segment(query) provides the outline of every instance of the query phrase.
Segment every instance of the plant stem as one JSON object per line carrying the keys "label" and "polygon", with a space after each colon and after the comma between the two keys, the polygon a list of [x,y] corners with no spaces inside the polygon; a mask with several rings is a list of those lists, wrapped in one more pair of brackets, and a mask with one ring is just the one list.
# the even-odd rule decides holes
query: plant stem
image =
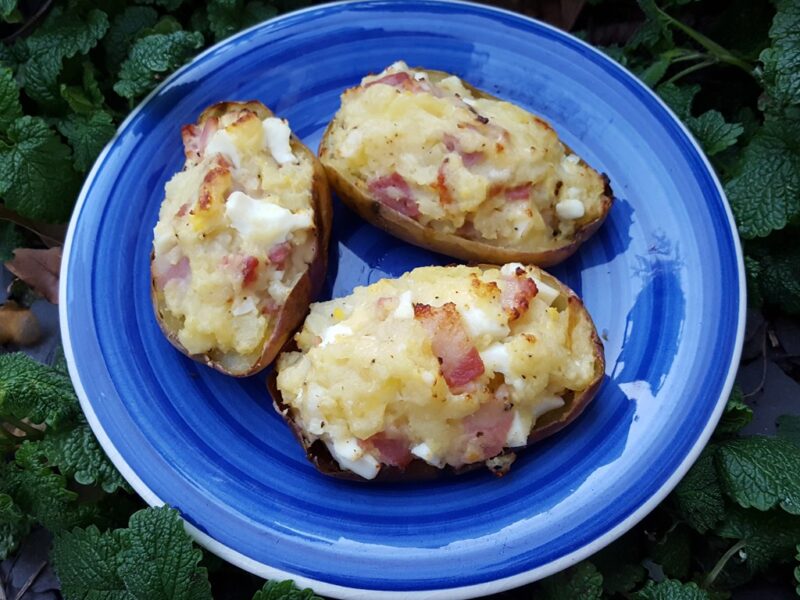
{"label": "plant stem", "polygon": [[5,422],[22,431],[26,434],[26,438],[31,439],[39,439],[43,436],[43,432],[33,427],[21,420],[9,415],[7,415],[2,418],[4,422]]}
{"label": "plant stem", "polygon": [[666,22],[676,27],[704,48],[719,61],[739,68],[753,76],[753,66],[703,34],[671,16],[659,7],[655,8]]}
{"label": "plant stem", "polygon": [[724,568],[729,560],[739,551],[746,546],[746,540],[741,540],[733,545],[718,561],[705,579],[702,585],[703,589],[707,589],[713,584],[715,580]]}
{"label": "plant stem", "polygon": [[691,73],[702,69],[712,65],[717,62],[716,58],[710,57],[707,59],[689,66],[682,70],[677,73],[668,79],[665,83],[673,83],[679,79]]}

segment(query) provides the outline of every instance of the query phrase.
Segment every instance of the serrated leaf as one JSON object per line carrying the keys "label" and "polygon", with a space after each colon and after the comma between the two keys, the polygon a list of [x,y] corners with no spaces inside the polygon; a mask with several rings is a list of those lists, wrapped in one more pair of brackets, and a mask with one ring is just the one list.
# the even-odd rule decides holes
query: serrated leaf
{"label": "serrated leaf", "polygon": [[100,447],[88,424],[82,422],[74,428],[59,432],[50,433],[42,440],[24,442],[16,454],[16,461],[30,468],[46,466],[58,469],[60,473],[74,480],[81,485],[98,485],[109,494],[120,488],[127,489],[127,484]]}
{"label": "serrated leaf", "polygon": [[571,600],[577,598],[584,600],[601,600],[603,591],[603,578],[592,563],[584,562],[541,581],[541,594],[536,596],[545,600]]}
{"label": "serrated leaf", "polygon": [[687,120],[691,115],[691,108],[694,98],[700,89],[700,86],[695,84],[686,86],[679,86],[674,83],[665,83],[660,85],[656,88],[656,92],[681,120]]}
{"label": "serrated leaf", "polygon": [[687,123],[708,156],[712,156],[735,144],[744,130],[743,126],[739,123],[727,123],[722,114],[715,110],[710,110],[697,117],[688,118]]}
{"label": "serrated leaf", "polygon": [[746,541],[743,551],[746,566],[751,573],[761,572],[774,562],[780,560],[790,560],[795,545],[800,537],[800,517],[788,515],[778,510],[764,512],[756,510],[733,507],[715,532],[719,537]]}
{"label": "serrated leaf", "polygon": [[755,308],[759,308],[763,305],[764,299],[761,290],[761,282],[762,266],[758,259],[751,256],[745,256],[744,261],[746,274],[747,294],[748,305]]}
{"label": "serrated leaf", "polygon": [[639,540],[639,532],[631,531],[591,557],[591,561],[602,575],[603,579],[603,590],[610,595],[626,593],[631,591],[646,579],[646,570],[641,564],[642,549]]}
{"label": "serrated leaf", "polygon": [[715,526],[725,514],[725,505],[722,491],[714,463],[714,454],[717,449],[713,446],[709,446],[703,452],[684,478],[676,487],[671,496],[678,514],[692,527],[700,533],[704,533]]}
{"label": "serrated leaf", "polygon": [[645,15],[647,19],[631,37],[625,47],[632,50],[643,46],[652,49],[662,43],[672,46],[673,42],[672,34],[657,8],[655,0],[637,0],[640,8]]}
{"label": "serrated leaf", "polygon": [[169,34],[153,34],[140,39],[133,46],[128,57],[123,63],[120,70],[119,80],[114,86],[114,90],[124,98],[133,99],[142,95],[153,87],[167,73],[175,69],[186,61],[203,43],[203,36],[196,32],[177,31]]}
{"label": "serrated leaf", "polygon": [[728,441],[719,447],[716,456],[717,463],[723,488],[727,494],[741,506],[747,508],[752,507],[764,511],[779,506],[789,513],[800,516],[800,449],[785,440],[756,436]]}
{"label": "serrated leaf", "polygon": [[0,0],[0,19],[7,22],[16,22],[10,20],[15,12],[17,12],[17,0]]}
{"label": "serrated leaf", "polygon": [[57,427],[70,418],[74,417],[78,411],[78,402],[68,376],[51,367],[39,363],[21,353],[0,354],[0,415],[5,414],[21,419],[27,418],[34,423],[45,423],[50,427]]}
{"label": "serrated leaf", "polygon": [[116,15],[108,32],[103,41],[103,48],[106,54],[106,60],[110,71],[116,72],[127,56],[133,43],[140,35],[143,30],[153,27],[158,20],[158,14],[156,10],[147,6],[128,6],[120,13]]}
{"label": "serrated leaf", "polygon": [[318,596],[316,596],[312,590],[308,588],[302,590],[296,587],[293,581],[267,581],[262,588],[254,594],[252,600],[323,600]]}
{"label": "serrated leaf", "polygon": [[11,497],[5,493],[0,493],[0,561],[5,559],[9,554],[15,550],[22,538],[26,535],[30,528],[30,519],[25,515],[22,512]]}
{"label": "serrated leaf", "polygon": [[632,596],[633,600],[710,600],[709,594],[694,583],[682,583],[679,581],[668,579],[658,583],[652,581],[648,581],[647,585]]}
{"label": "serrated leaf", "polygon": [[800,416],[794,415],[783,415],[778,417],[777,422],[777,436],[799,447],[800,447]]}
{"label": "serrated leaf", "polygon": [[74,167],[79,171],[86,171],[92,164],[109,139],[115,134],[115,128],[111,115],[104,111],[97,111],[90,114],[72,114],[60,122],[58,127],[60,132],[67,138],[74,151]]}
{"label": "serrated leaf", "polygon": [[24,243],[25,239],[19,228],[13,223],[9,221],[0,221],[0,263],[13,258],[13,251],[17,248],[21,247]]}
{"label": "serrated leaf", "polygon": [[192,543],[184,529],[183,522],[174,509],[163,507],[136,512],[131,518],[128,529],[123,533],[127,548],[120,553],[118,572],[125,583],[127,589],[134,597],[151,600],[204,600],[212,598],[206,570],[198,566],[202,554]]}
{"label": "serrated leaf", "polygon": [[666,534],[660,541],[653,545],[650,552],[652,560],[661,566],[665,575],[669,578],[676,579],[684,579],[689,576],[691,552],[691,538],[689,529],[682,526],[677,526]]}
{"label": "serrated leaf", "polygon": [[777,248],[762,258],[759,278],[760,290],[766,300],[771,304],[779,306],[787,313],[796,314],[800,313],[800,247],[790,245]]}
{"label": "serrated leaf", "polygon": [[11,70],[7,68],[0,68],[0,133],[5,132],[11,124],[18,118],[22,116],[22,107],[19,98],[19,88]]}
{"label": "serrated leaf", "polygon": [[781,0],[776,3],[778,9],[769,33],[773,45],[761,53],[760,58],[763,64],[763,80],[765,91],[769,97],[772,108],[779,110],[791,105],[800,104],[800,3],[793,0]]}
{"label": "serrated leaf", "polygon": [[739,386],[735,385],[728,399],[723,413],[715,431],[716,436],[720,434],[724,435],[738,432],[752,420],[753,412],[751,408],[744,402],[743,393]]}
{"label": "serrated leaf", "polygon": [[103,107],[105,103],[105,98],[95,77],[94,67],[88,62],[84,62],[82,85],[71,85],[61,84],[60,89],[61,97],[65,100],[72,111],[79,114],[89,114],[94,113]]}
{"label": "serrated leaf", "polygon": [[122,580],[117,573],[118,557],[124,547],[120,532],[100,532],[94,525],[84,529],[76,529],[71,532],[62,532],[54,537],[51,555],[54,567],[61,583],[61,590],[66,600],[134,600],[135,597],[128,593]]}
{"label": "serrated leaf", "polygon": [[79,179],[72,166],[72,157],[69,147],[65,146],[42,118],[23,116],[14,121],[6,133],[11,145],[6,145],[0,139],[0,198],[4,199],[6,207],[27,218],[52,222],[65,222],[69,216],[79,187]]}
{"label": "serrated leaf", "polygon": [[745,238],[763,237],[775,230],[782,229],[791,220],[800,216],[800,121],[786,119],[767,121],[754,136],[743,152],[733,177],[725,186],[736,218],[740,233]]}
{"label": "serrated leaf", "polygon": [[43,25],[24,41],[28,56],[27,60],[20,67],[20,74],[26,94],[31,98],[46,107],[53,107],[60,98],[60,90],[57,81],[62,68],[64,59],[70,58],[78,54],[86,54],[96,45],[106,32],[109,26],[107,16],[103,11],[94,9],[83,15],[75,11],[64,12],[60,7],[53,9]]}

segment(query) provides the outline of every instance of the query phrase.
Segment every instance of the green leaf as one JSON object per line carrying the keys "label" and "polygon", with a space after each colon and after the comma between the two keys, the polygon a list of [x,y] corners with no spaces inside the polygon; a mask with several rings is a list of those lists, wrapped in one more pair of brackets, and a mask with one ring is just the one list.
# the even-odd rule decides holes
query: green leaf
{"label": "green leaf", "polygon": [[800,416],[794,415],[783,415],[778,417],[777,422],[777,436],[800,447]]}
{"label": "green leaf", "polygon": [[761,572],[775,561],[787,561],[792,558],[793,550],[800,536],[800,518],[786,514],[778,510],[764,512],[756,510],[733,507],[715,532],[721,537],[746,541],[744,549],[745,563],[751,573]]}
{"label": "green leaf", "polygon": [[759,277],[761,292],[769,303],[780,306],[785,312],[796,314],[800,313],[800,248],[793,245],[779,247],[763,257],[761,264],[761,271]]}
{"label": "green leaf", "polygon": [[125,481],[103,452],[89,426],[84,422],[71,429],[50,433],[42,440],[24,442],[16,454],[16,461],[26,466],[47,466],[58,469],[62,474],[83,485],[100,485],[105,492],[112,493],[120,488],[127,489]]}
{"label": "green leaf", "polygon": [[157,5],[162,7],[170,12],[174,11],[180,7],[183,4],[184,0],[136,0],[138,4],[149,5]]}
{"label": "green leaf", "polygon": [[651,547],[651,557],[653,561],[661,566],[666,576],[675,579],[684,579],[688,577],[690,571],[691,543],[690,529],[682,526],[677,526],[666,534],[660,541]]}
{"label": "green leaf", "polygon": [[19,228],[13,223],[9,221],[0,221],[0,263],[13,258],[13,251],[17,248],[23,246],[25,239]]}
{"label": "green leaf", "polygon": [[71,532],[62,532],[54,537],[51,555],[55,570],[61,583],[61,590],[66,600],[133,600],[136,598],[128,592],[122,579],[117,573],[119,553],[124,549],[122,537],[119,531],[101,532],[94,525],[84,529],[76,529]]}
{"label": "green leaf", "polygon": [[140,35],[143,30],[153,27],[158,20],[158,14],[156,10],[147,6],[128,6],[114,18],[108,33],[103,40],[103,47],[106,54],[106,61],[110,71],[116,72],[126,57],[133,43]]}
{"label": "green leaf", "polygon": [[702,146],[708,156],[712,156],[735,144],[744,130],[743,126],[739,123],[727,123],[721,113],[715,110],[710,110],[697,117],[691,117],[686,121],[691,130]]}
{"label": "green leaf", "polygon": [[87,54],[105,34],[109,26],[107,16],[102,10],[93,9],[83,16],[72,10],[65,12],[59,7],[55,7],[51,12],[43,25],[36,29],[34,33],[24,40],[29,57],[20,67],[20,76],[27,95],[45,107],[54,107],[60,98],[60,91],[57,81],[62,69],[64,59],[70,58],[78,54]]}
{"label": "green leaf", "polygon": [[603,588],[606,593],[611,595],[625,593],[631,591],[646,579],[646,570],[641,564],[642,549],[639,542],[639,533],[633,531],[626,534],[602,550],[592,556],[590,560],[602,575],[603,581]]}
{"label": "green leaf", "polygon": [[723,488],[729,496],[741,506],[747,508],[752,507],[765,511],[777,506],[792,514],[800,515],[800,449],[785,440],[756,436],[732,440],[719,447],[716,457]]}
{"label": "green leaf", "polygon": [[212,598],[206,570],[197,565],[202,557],[200,550],[194,547],[184,528],[183,522],[174,509],[162,507],[137,512],[131,517],[128,528],[124,533],[127,546],[120,554],[118,572],[133,597],[151,600],[203,600]]}
{"label": "green leaf", "polygon": [[668,46],[673,46],[673,41],[672,34],[657,7],[655,0],[637,0],[640,8],[644,13],[646,17],[645,21],[640,27],[631,37],[625,47],[632,50],[640,47],[644,47],[652,49],[661,44],[665,44]]}
{"label": "green leaf", "polygon": [[30,520],[22,512],[9,495],[4,493],[0,493],[0,560],[4,560],[9,554],[15,550],[21,540],[27,533],[30,527]]}
{"label": "green leaf", "polygon": [[[797,585],[795,589],[798,596],[800,596],[800,564],[794,568],[794,575]],[[796,547],[797,553],[796,558],[800,563],[800,543]]]}
{"label": "green leaf", "polygon": [[632,596],[633,600],[710,600],[710,597],[706,591],[698,587],[696,583],[682,583],[679,581],[668,579],[658,583],[652,581],[648,581],[647,585]]}
{"label": "green leaf", "polygon": [[767,121],[754,136],[742,153],[740,161],[732,179],[727,183],[726,188],[742,236],[746,238],[762,237],[777,229],[781,229],[791,220],[800,216],[800,120]]}
{"label": "green leaf", "polygon": [[0,133],[5,132],[13,121],[22,116],[22,108],[19,98],[19,88],[11,70],[7,68],[0,68]]}
{"label": "green leaf", "polygon": [[196,32],[177,31],[169,34],[153,34],[140,39],[133,46],[128,57],[123,63],[120,70],[119,80],[114,86],[114,90],[122,97],[132,99],[139,97],[149,90],[163,77],[165,73],[170,72],[186,61],[203,43],[203,36]]}
{"label": "green leaf", "polygon": [[584,600],[601,600],[603,590],[603,577],[591,562],[584,562],[541,581],[541,596],[536,596],[548,600],[571,600],[577,598]]}
{"label": "green leaf", "polygon": [[679,86],[673,83],[665,83],[658,86],[655,90],[658,94],[676,114],[682,120],[687,120],[691,115],[691,108],[694,98],[701,88],[696,84],[685,86]]}
{"label": "green leaf", "polygon": [[748,304],[755,308],[759,308],[763,305],[764,299],[761,290],[761,284],[762,266],[758,259],[747,254],[744,259],[746,275],[747,293]]}
{"label": "green leaf", "polygon": [[6,207],[30,219],[52,222],[65,222],[69,217],[80,183],[77,174],[73,169],[70,149],[63,143],[42,118],[25,116],[14,121],[7,133],[12,145],[6,145],[0,139],[0,195],[5,201]]}
{"label": "green leaf", "polygon": [[60,132],[67,138],[74,151],[74,167],[79,171],[86,171],[92,164],[109,139],[114,135],[115,127],[111,115],[104,111],[97,111],[90,114],[72,114],[60,122],[58,127]]}
{"label": "green leaf", "polygon": [[239,22],[243,7],[244,2],[241,0],[211,0],[207,5],[207,14],[209,22],[209,26],[217,41],[227,37],[239,29]]}
{"label": "green leaf", "polygon": [[760,58],[763,64],[763,80],[765,91],[769,97],[771,106],[779,110],[791,105],[800,104],[800,4],[794,0],[781,0],[776,3],[778,9],[769,33],[773,45],[761,53]]}
{"label": "green leaf", "polygon": [[77,494],[66,488],[66,479],[46,468],[34,469],[20,469],[18,465],[12,464],[5,468],[1,478],[3,488],[14,500],[19,509],[52,531],[56,531],[84,524],[94,515],[94,508],[89,505],[76,505]]}
{"label": "green leaf", "polygon": [[323,600],[318,596],[316,596],[312,590],[308,588],[301,590],[296,587],[293,581],[267,581],[261,589],[254,594],[252,600]]}
{"label": "green leaf", "polygon": [[687,523],[701,534],[714,527],[725,514],[725,506],[723,494],[714,463],[714,454],[717,449],[713,446],[709,446],[703,452],[684,478],[676,487],[671,496],[677,512]]}
{"label": "green leaf", "polygon": [[740,387],[736,385],[731,392],[723,413],[714,433],[723,435],[736,433],[752,421],[753,413],[751,408],[744,402],[743,393]]}
{"label": "green leaf", "polygon": [[66,420],[75,416],[78,412],[78,402],[68,376],[51,367],[41,364],[20,353],[0,354],[0,415],[11,415],[17,418],[27,418],[34,423],[45,423],[50,427],[57,427]]}
{"label": "green leaf", "polygon": [[61,84],[60,89],[61,96],[67,103],[69,107],[73,112],[81,114],[90,114],[95,112],[102,108],[105,102],[105,98],[96,79],[94,69],[91,63],[85,62],[83,66],[83,77],[82,86]]}

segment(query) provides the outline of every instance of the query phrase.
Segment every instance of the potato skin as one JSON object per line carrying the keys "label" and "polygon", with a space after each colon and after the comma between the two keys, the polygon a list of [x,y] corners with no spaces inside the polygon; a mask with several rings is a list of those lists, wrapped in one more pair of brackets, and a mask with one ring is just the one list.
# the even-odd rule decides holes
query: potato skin
{"label": "potato skin", "polygon": [[[581,226],[576,232],[572,240],[559,247],[536,251],[501,247],[479,241],[471,240],[452,234],[434,231],[405,215],[384,205],[371,197],[365,184],[331,165],[325,158],[331,151],[331,135],[338,122],[335,117],[327,127],[320,144],[319,155],[327,173],[330,184],[341,200],[361,217],[373,225],[409,243],[466,261],[500,264],[515,262],[543,267],[558,264],[574,254],[578,247],[597,231],[604,221],[613,204],[613,195],[608,177],[601,173],[605,185],[601,216]],[[435,83],[451,75],[441,71],[417,68],[413,70],[426,73],[430,80]],[[477,88],[462,80],[462,84],[477,97],[493,100],[499,99]],[[545,126],[551,128],[546,122],[536,119]]]}
{"label": "potato skin", "polygon": [[[325,444],[317,440],[309,445],[300,426],[292,420],[290,412],[283,400],[277,385],[277,373],[274,369],[268,376],[267,387],[276,410],[286,422],[304,449],[308,460],[323,474],[336,478],[367,483],[374,482],[419,481],[463,474],[480,468],[485,462],[473,463],[457,468],[448,465],[440,469],[418,458],[413,459],[404,469],[383,465],[377,476],[369,481],[352,472],[341,469]],[[595,371],[593,380],[587,388],[579,394],[565,397],[565,405],[542,415],[529,435],[526,446],[512,449],[506,447],[500,456],[512,456],[532,445],[556,433],[567,426],[579,416],[594,398],[601,387],[605,371],[604,347],[591,318],[580,298],[570,288],[548,273],[535,267],[537,278],[567,296],[569,308],[575,314],[583,314],[592,324],[592,338],[595,361]],[[293,337],[286,344],[282,352],[296,351],[297,347]],[[480,269],[498,268],[492,265],[479,264]],[[499,476],[506,474],[506,470],[492,472]]]}
{"label": "potato skin", "polygon": [[[270,335],[265,341],[259,359],[247,371],[231,371],[208,354],[190,354],[178,340],[176,333],[169,328],[163,316],[160,296],[157,290],[152,265],[154,256],[151,251],[151,297],[157,322],[165,336],[172,345],[188,357],[225,374],[237,377],[245,377],[260,372],[273,361],[289,338],[305,318],[309,305],[318,294],[325,279],[329,243],[332,224],[332,210],[330,190],[324,169],[315,155],[292,132],[291,147],[294,152],[303,154],[312,160],[314,171],[313,177],[312,204],[314,211],[314,223],[316,232],[314,257],[306,272],[300,279],[277,314],[275,324]],[[205,109],[197,120],[197,125],[203,125],[208,118],[220,116],[230,112],[248,109],[255,112],[262,120],[274,115],[261,101],[252,100],[244,102],[219,102]]]}

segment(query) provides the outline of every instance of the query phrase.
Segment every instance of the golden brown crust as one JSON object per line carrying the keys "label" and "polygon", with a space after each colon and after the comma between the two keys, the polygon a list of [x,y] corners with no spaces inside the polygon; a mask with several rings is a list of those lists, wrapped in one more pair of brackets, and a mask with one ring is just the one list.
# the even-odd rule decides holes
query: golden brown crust
{"label": "golden brown crust", "polygon": [[[571,319],[585,318],[592,326],[592,337],[595,360],[594,378],[587,388],[578,394],[568,393],[563,396],[565,403],[563,407],[547,412],[539,418],[529,436],[525,447],[504,449],[500,456],[514,454],[556,433],[567,426],[580,415],[596,395],[601,386],[605,371],[604,347],[592,320],[583,303],[573,290],[545,271],[534,267],[536,277],[566,296]],[[363,482],[372,481],[414,481],[427,480],[449,475],[459,475],[479,468],[485,463],[479,462],[456,468],[450,466],[440,469],[430,465],[421,459],[413,459],[404,469],[383,465],[375,479],[366,480],[353,472],[341,469],[324,444],[318,441],[308,443],[300,426],[292,420],[289,407],[284,403],[277,385],[277,370],[273,370],[267,380],[267,386],[276,410],[285,420],[304,449],[309,460],[321,473],[337,478]],[[298,350],[294,339],[290,339],[282,351],[287,352]],[[498,267],[479,263],[478,267],[485,270]],[[495,474],[504,475],[507,468]]]}
{"label": "golden brown crust", "polygon": [[[480,261],[498,264],[517,262],[545,267],[557,264],[568,258],[602,225],[613,203],[613,195],[608,178],[605,174],[601,174],[605,184],[601,213],[599,217],[580,226],[571,239],[559,247],[538,251],[529,251],[511,248],[505,248],[479,241],[466,239],[457,235],[435,231],[371,198],[365,184],[334,168],[325,158],[330,150],[331,133],[338,124],[335,117],[327,127],[320,144],[319,153],[332,187],[343,202],[368,222],[409,243],[466,261]],[[426,72],[432,82],[437,82],[451,75],[440,71],[417,68],[414,70]],[[461,80],[463,85],[477,97],[496,100],[497,98]],[[537,121],[550,128],[549,124],[537,117]]]}
{"label": "golden brown crust", "polygon": [[[250,376],[262,370],[271,363],[306,316],[310,302],[318,295],[325,278],[329,242],[332,224],[332,214],[331,195],[324,169],[314,153],[292,133],[291,147],[294,152],[306,155],[312,162],[314,170],[313,177],[312,202],[316,232],[314,257],[307,271],[300,279],[277,314],[276,320],[257,360],[248,370],[234,373],[209,354],[190,354],[177,339],[176,332],[170,330],[163,317],[160,298],[156,288],[154,277],[151,272],[151,296],[157,321],[170,343],[187,356],[223,373],[237,377]],[[274,114],[260,101],[242,102],[219,102],[205,109],[198,119],[197,125],[202,125],[208,118],[221,116],[229,112],[247,109],[256,113],[262,121]],[[151,252],[151,269],[153,257]]]}

